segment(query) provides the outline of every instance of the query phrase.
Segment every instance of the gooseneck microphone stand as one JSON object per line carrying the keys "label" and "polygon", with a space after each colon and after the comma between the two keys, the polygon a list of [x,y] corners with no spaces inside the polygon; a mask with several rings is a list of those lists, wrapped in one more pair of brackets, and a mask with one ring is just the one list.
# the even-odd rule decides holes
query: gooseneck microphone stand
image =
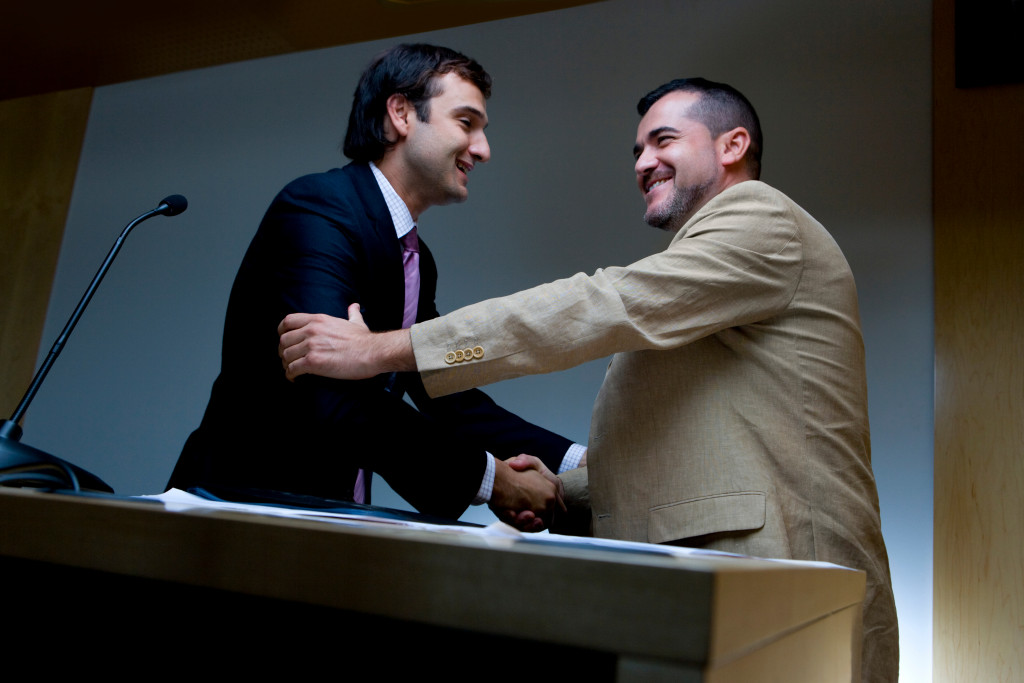
{"label": "gooseneck microphone stand", "polygon": [[137,217],[126,226],[106,257],[46,358],[36,373],[29,387],[10,419],[0,422],[0,486],[31,487],[35,488],[84,490],[113,493],[112,488],[96,476],[70,463],[36,448],[20,443],[23,430],[19,424],[42,383],[131,230],[140,223],[156,215],[174,216],[187,210],[187,199],[180,195],[171,195],[162,200],[158,207]]}

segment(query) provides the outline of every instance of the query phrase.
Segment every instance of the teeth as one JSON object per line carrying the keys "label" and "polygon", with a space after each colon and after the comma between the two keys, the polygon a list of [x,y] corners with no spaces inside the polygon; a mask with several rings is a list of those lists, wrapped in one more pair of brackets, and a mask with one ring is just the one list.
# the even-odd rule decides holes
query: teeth
{"label": "teeth", "polygon": [[456,162],[456,164],[457,168],[465,173],[468,173],[466,166],[460,162]]}
{"label": "teeth", "polygon": [[649,192],[656,187],[663,184],[668,182],[670,180],[667,178],[663,178],[652,183],[647,187],[647,191]]}

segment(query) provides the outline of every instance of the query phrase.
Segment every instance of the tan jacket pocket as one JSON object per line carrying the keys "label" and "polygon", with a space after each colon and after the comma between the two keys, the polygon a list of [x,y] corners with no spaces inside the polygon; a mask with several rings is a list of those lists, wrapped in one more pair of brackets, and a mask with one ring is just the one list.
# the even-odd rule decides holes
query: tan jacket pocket
{"label": "tan jacket pocket", "polygon": [[738,492],[704,497],[657,506],[650,509],[648,524],[648,541],[654,543],[662,543],[715,533],[739,531],[750,531],[763,528],[766,517],[766,495],[762,492]]}

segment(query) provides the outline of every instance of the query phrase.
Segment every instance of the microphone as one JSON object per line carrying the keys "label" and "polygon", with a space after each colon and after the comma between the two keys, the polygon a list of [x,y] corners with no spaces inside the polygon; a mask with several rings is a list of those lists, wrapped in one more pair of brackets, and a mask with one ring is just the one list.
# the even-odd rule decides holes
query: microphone
{"label": "microphone", "polygon": [[0,421],[0,486],[31,487],[58,489],[88,490],[113,493],[113,489],[96,476],[55,456],[21,443],[22,429],[19,424],[42,383],[116,256],[128,234],[136,225],[156,215],[174,216],[186,211],[188,203],[184,196],[175,194],[164,198],[157,207],[135,218],[123,230],[100,267],[38,371],[10,419]]}
{"label": "microphone", "polygon": [[188,206],[188,201],[183,195],[175,194],[167,197],[162,200],[156,210],[160,213],[166,216],[174,216],[184,212]]}

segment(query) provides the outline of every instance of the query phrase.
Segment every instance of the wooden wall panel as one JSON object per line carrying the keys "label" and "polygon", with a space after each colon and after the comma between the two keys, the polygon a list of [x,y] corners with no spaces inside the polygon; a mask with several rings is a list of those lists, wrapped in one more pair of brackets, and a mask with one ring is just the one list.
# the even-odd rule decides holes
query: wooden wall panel
{"label": "wooden wall panel", "polygon": [[0,101],[0,285],[0,415],[9,418],[33,376],[41,336],[92,96],[92,87],[30,97]]}
{"label": "wooden wall panel", "polygon": [[1012,681],[1024,678],[1024,367],[1024,85],[958,90],[954,88],[954,0],[935,0],[934,103],[935,342],[936,346],[935,420],[934,681]]}

